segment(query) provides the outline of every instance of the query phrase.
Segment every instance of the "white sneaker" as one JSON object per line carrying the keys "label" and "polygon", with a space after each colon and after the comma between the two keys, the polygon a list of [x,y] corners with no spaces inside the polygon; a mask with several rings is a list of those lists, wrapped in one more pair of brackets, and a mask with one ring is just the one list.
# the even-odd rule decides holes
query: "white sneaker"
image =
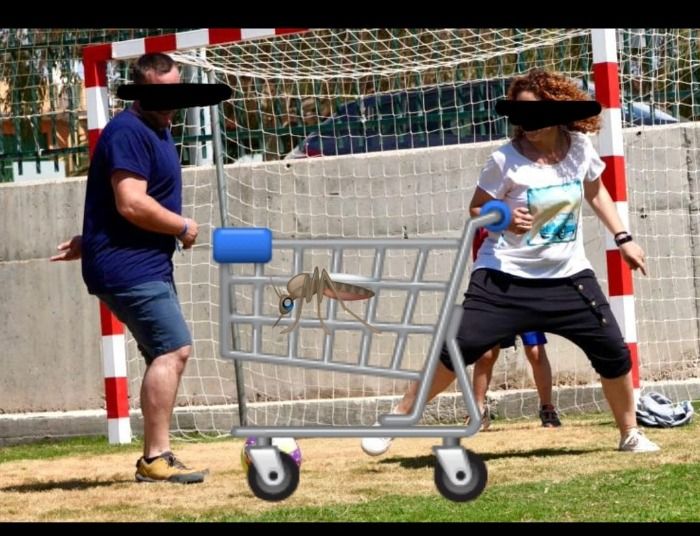
{"label": "white sneaker", "polygon": [[637,428],[632,428],[627,434],[625,438],[621,439],[618,450],[620,451],[633,452],[652,452],[659,451],[660,447],[650,440]]}
{"label": "white sneaker", "polygon": [[378,456],[385,453],[390,448],[393,438],[385,437],[369,437],[361,439],[361,449],[367,454],[371,456]]}

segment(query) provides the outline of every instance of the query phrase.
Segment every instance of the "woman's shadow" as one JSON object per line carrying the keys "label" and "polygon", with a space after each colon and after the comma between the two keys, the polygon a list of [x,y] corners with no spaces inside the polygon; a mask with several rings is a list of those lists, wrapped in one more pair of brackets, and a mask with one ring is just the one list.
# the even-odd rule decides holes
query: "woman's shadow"
{"label": "woman's shadow", "polygon": [[[574,456],[591,453],[597,451],[610,450],[602,448],[581,449],[553,448],[546,448],[522,451],[513,450],[509,451],[494,453],[476,453],[485,461],[506,458],[529,458],[534,457],[569,456]],[[431,454],[415,457],[393,457],[380,461],[381,464],[398,464],[400,467],[410,469],[419,469],[436,466],[435,456]]]}

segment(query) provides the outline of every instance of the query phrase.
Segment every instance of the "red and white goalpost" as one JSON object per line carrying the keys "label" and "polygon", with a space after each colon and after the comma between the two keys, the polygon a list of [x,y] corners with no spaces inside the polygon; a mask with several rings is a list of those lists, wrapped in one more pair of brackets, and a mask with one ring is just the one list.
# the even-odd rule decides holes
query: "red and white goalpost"
{"label": "red and white goalpost", "polygon": [[[405,383],[379,378],[225,360],[218,355],[219,268],[211,259],[208,233],[224,219],[226,225],[268,227],[276,238],[346,237],[361,238],[460,236],[469,201],[486,154],[507,138],[506,125],[490,112],[512,77],[537,67],[560,72],[585,84],[593,72],[604,121],[597,143],[606,167],[602,178],[625,225],[647,252],[648,276],[634,281],[610,235],[591,212],[583,216],[589,258],[603,287],[607,283],[611,306],[632,356],[635,393],[642,381],[672,398],[688,399],[700,392],[700,316],[696,310],[700,277],[699,158],[693,121],[657,125],[632,121],[631,109],[665,111],[678,118],[695,119],[699,87],[696,30],[643,30],[654,50],[641,50],[636,29],[393,29],[228,29],[200,30],[88,47],[84,51],[90,148],[121,103],[113,97],[116,85],[126,83],[129,60],[149,51],[172,52],[188,81],[213,80],[231,85],[234,96],[224,104],[220,123],[201,109],[172,125],[177,144],[193,165],[183,167],[183,212],[192,215],[201,227],[197,246],[174,260],[180,302],[193,334],[193,348],[174,411],[173,433],[225,435],[244,412],[249,424],[334,425],[371,424],[403,394]],[[129,411],[139,407],[135,397],[128,403],[127,391],[137,392],[144,365],[132,337],[102,308],[104,370],[111,442],[130,441]],[[560,337],[550,337],[555,403],[564,414],[600,410],[605,404],[598,377],[580,349]],[[538,402],[529,366],[519,350],[505,350],[494,371],[491,394],[497,413],[506,417],[532,416]],[[460,395],[453,390],[436,399],[425,414],[445,424],[463,418]],[[425,292],[417,298],[413,322],[433,324],[439,311],[440,297]],[[410,277],[417,259],[398,253],[385,267],[384,277]],[[327,158],[300,158],[292,149],[320,134],[325,137]],[[384,295],[376,314],[391,321],[405,309],[405,294]],[[210,136],[221,143],[216,167],[191,158]],[[299,330],[304,356],[320,355],[325,344],[317,332]],[[334,357],[340,351],[350,363],[358,343],[343,333],[334,337]],[[431,278],[447,279],[452,260],[445,254],[429,261]],[[392,359],[391,341],[376,336],[371,358],[378,363]],[[415,338],[408,347],[411,363],[421,367],[429,340]],[[432,140],[489,135],[494,145],[470,143],[440,145]],[[272,353],[283,352],[287,340],[273,330],[262,337]],[[334,128],[354,105],[363,115],[338,129],[318,129],[320,122]],[[362,251],[343,260],[346,270],[372,263]],[[236,289],[236,308],[246,315],[252,310],[250,295]],[[425,142],[396,152],[397,135]],[[289,269],[273,258],[265,273],[286,274]],[[278,299],[271,288],[263,306],[277,308]],[[229,267],[245,276],[250,265]],[[235,337],[244,346],[248,335],[243,330]],[[331,261],[318,251],[318,266]],[[656,63],[644,59],[649,51],[659,57]],[[654,89],[642,96],[638,87]]]}
{"label": "red and white goalpost", "polygon": [[[87,117],[89,152],[92,157],[99,135],[109,120],[109,108],[107,74],[107,62],[111,60],[135,58],[146,53],[159,52],[169,52],[299,32],[305,30],[297,28],[255,29],[239,28],[215,28],[190,31],[85,47],[83,54],[87,108]],[[100,302],[100,321],[102,336],[102,349],[109,443],[131,443],[131,428],[129,416],[128,385],[124,327],[102,302]]]}
{"label": "red and white goalpost", "polygon": [[[612,29],[592,29],[591,34],[592,38],[593,72],[596,85],[596,98],[603,108],[602,114],[603,124],[599,137],[599,146],[601,158],[607,164],[601,179],[610,193],[626,231],[630,229],[622,122],[616,30]],[[606,262],[610,305],[630,351],[632,360],[632,374],[635,399],[639,398],[640,383],[639,364],[633,283],[631,271],[623,259],[611,233],[606,231]]]}

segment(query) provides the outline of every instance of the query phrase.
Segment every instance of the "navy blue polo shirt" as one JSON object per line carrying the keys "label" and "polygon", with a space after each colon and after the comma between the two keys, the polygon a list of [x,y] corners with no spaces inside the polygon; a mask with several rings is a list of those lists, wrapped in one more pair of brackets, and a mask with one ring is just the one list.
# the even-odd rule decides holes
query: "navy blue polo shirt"
{"label": "navy blue polo shirt", "polygon": [[172,279],[172,257],[175,247],[175,236],[148,231],[131,223],[118,213],[111,181],[112,174],[118,170],[129,171],[147,181],[147,193],[168,210],[182,214],[182,180],[179,158],[169,129],[154,130],[130,109],[117,114],[102,131],[92,157],[88,175],[82,237],[82,273],[89,292],[95,294],[124,290],[143,282]]}

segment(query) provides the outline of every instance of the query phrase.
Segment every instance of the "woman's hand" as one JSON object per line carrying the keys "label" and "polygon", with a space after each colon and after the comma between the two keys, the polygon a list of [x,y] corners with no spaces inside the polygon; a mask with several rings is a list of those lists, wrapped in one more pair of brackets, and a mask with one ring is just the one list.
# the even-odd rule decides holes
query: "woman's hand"
{"label": "woman's hand", "polygon": [[642,248],[632,240],[621,245],[619,248],[623,259],[627,264],[631,270],[640,269],[643,274],[647,275],[645,263],[645,254]]}
{"label": "woman's hand", "polygon": [[521,235],[526,233],[532,229],[532,225],[534,218],[527,208],[523,207],[519,207],[514,209],[513,208],[511,222],[507,230],[514,233],[514,234]]}

